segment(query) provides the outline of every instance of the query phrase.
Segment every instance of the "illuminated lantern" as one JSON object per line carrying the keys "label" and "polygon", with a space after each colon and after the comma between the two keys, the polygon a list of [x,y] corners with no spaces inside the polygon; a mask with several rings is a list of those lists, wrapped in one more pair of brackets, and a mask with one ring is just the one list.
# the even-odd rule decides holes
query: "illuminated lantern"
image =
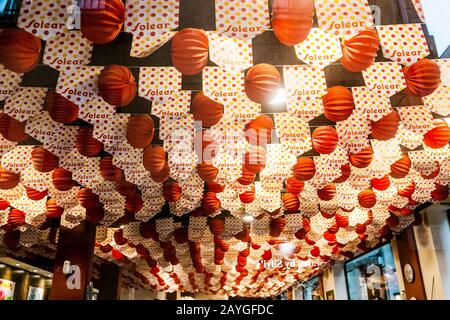
{"label": "illuminated lantern", "polygon": [[400,159],[391,165],[391,170],[390,175],[394,178],[399,179],[403,178],[407,176],[411,167],[411,161],[407,154],[404,154],[401,159]]}
{"label": "illuminated lantern", "polygon": [[200,177],[203,181],[208,182],[213,180],[217,177],[218,171],[218,169],[212,165],[210,164],[198,164],[197,167],[197,172]]}
{"label": "illuminated lantern", "polygon": [[99,205],[99,199],[98,195],[94,194],[91,189],[87,188],[83,188],[78,191],[77,195],[77,199],[78,201],[80,206],[86,209],[90,209],[95,207]]}
{"label": "illuminated lantern", "polygon": [[298,211],[300,206],[300,202],[298,196],[294,194],[290,193],[286,193],[285,195],[284,193],[282,200],[283,200],[283,204],[287,211],[292,213]]}
{"label": "illuminated lantern", "polygon": [[338,136],[335,128],[328,126],[322,126],[315,129],[312,135],[312,144],[315,151],[321,154],[329,154],[333,152],[336,148],[338,143]]}
{"label": "illuminated lantern", "polygon": [[426,59],[421,59],[412,65],[408,67],[404,67],[403,71],[405,78],[407,86],[409,92],[416,96],[423,97],[427,96],[431,94],[439,87],[440,81],[441,76],[440,69],[437,63],[432,60]]}
{"label": "illuminated lantern", "polygon": [[98,1],[82,1],[80,6],[81,12],[80,18],[81,20],[81,31],[84,37],[96,44],[105,44],[113,41],[121,32],[125,17],[125,8],[122,0],[100,0]]}
{"label": "illuminated lantern", "polygon": [[252,185],[250,189],[239,195],[239,197],[242,203],[247,204],[252,203],[255,199],[255,187]]}
{"label": "illuminated lantern", "polygon": [[372,188],[377,189],[375,190],[383,191],[388,189],[390,185],[390,180],[388,175],[385,175],[385,176],[379,179],[375,178],[371,179],[371,184]]}
{"label": "illuminated lantern", "polygon": [[433,200],[438,201],[443,201],[447,199],[449,195],[449,190],[448,186],[443,186],[439,184],[435,184],[435,189],[431,192],[431,196]]}
{"label": "illuminated lantern", "polygon": [[136,193],[137,187],[136,185],[123,179],[120,179],[116,181],[115,185],[117,192],[123,196],[128,197],[133,195]]}
{"label": "illuminated lantern", "polygon": [[345,120],[350,117],[354,109],[354,104],[353,99],[352,92],[346,88],[342,86],[335,86],[328,89],[328,93],[321,98],[323,99],[324,113],[325,117],[331,121],[336,122]]}
{"label": "illuminated lantern", "polygon": [[47,210],[46,216],[49,218],[57,218],[61,217],[64,211],[64,209],[58,205],[55,199],[51,198],[46,202],[46,212]]}
{"label": "illuminated lantern", "polygon": [[311,180],[314,176],[316,172],[315,161],[311,158],[298,158],[297,163],[292,167],[293,174],[295,178],[296,179],[300,181],[307,181]]}
{"label": "illuminated lantern", "polygon": [[139,193],[136,193],[126,196],[126,200],[125,204],[126,210],[128,210],[130,212],[136,213],[140,211],[142,209],[143,205],[143,201],[142,197]]}
{"label": "illuminated lantern", "polygon": [[2,189],[6,190],[15,188],[19,183],[20,181],[20,175],[10,171],[8,171],[4,169],[0,166],[0,189]]}
{"label": "illuminated lantern", "polygon": [[225,188],[226,187],[213,181],[208,181],[207,184],[208,191],[216,193],[220,193],[224,191]]}
{"label": "illuminated lantern", "polygon": [[79,109],[77,105],[72,102],[54,91],[49,91],[47,95],[46,102],[47,108],[49,112],[50,117],[56,122],[65,124],[73,122],[78,119],[78,113]]}
{"label": "illuminated lantern", "polygon": [[371,163],[373,159],[373,151],[371,146],[370,145],[366,147],[363,150],[356,154],[349,153],[349,160],[351,164],[357,168],[367,168]]}
{"label": "illuminated lantern", "polygon": [[400,123],[400,118],[397,112],[393,111],[376,122],[371,121],[372,138],[383,141],[388,140],[396,136]]}
{"label": "illuminated lantern", "polygon": [[168,180],[170,176],[170,169],[168,165],[167,160],[162,170],[158,172],[151,172],[151,177],[154,181],[158,183],[162,183]]}
{"label": "illuminated lantern", "polygon": [[17,73],[25,73],[34,69],[37,65],[40,58],[41,44],[41,40],[37,37],[23,30],[13,28],[15,29],[5,29],[0,32],[0,62],[7,69]]}
{"label": "illuminated lantern", "polygon": [[373,207],[376,203],[377,200],[376,197],[375,193],[371,190],[367,189],[369,190],[364,190],[359,193],[358,196],[358,200],[361,207],[369,209]]}
{"label": "illuminated lantern", "polygon": [[224,107],[223,105],[209,98],[202,93],[204,92],[200,92],[195,95],[192,102],[191,111],[193,115],[195,121],[201,122],[202,127],[211,127],[217,124],[221,119],[223,115]]}
{"label": "illuminated lantern", "polygon": [[341,176],[337,178],[332,182],[335,183],[341,183],[345,182],[349,178],[351,173],[351,169],[349,164],[346,164],[341,166]]}
{"label": "illuminated lantern", "polygon": [[240,178],[236,180],[242,185],[249,185],[253,183],[255,178],[255,173],[252,172],[247,169],[244,164],[244,166],[242,166],[242,174]]}
{"label": "illuminated lantern", "polygon": [[60,191],[67,191],[71,189],[75,184],[75,182],[72,178],[72,172],[67,170],[63,168],[56,168],[52,173],[52,182],[55,188]]}
{"label": "illuminated lantern", "polygon": [[130,70],[130,69],[124,66],[116,65],[111,65],[102,69],[98,79],[98,83],[99,95],[109,104],[116,107],[122,107],[128,105],[134,100],[136,93],[136,84],[135,79]]}
{"label": "illuminated lantern", "polygon": [[8,216],[7,223],[8,229],[14,229],[25,224],[25,219],[26,215],[24,212],[14,208],[12,208],[9,213]]}
{"label": "illuminated lantern", "polygon": [[80,127],[76,136],[76,147],[79,153],[84,156],[89,157],[96,157],[102,150],[103,144],[94,138],[93,137],[93,127]]}
{"label": "illuminated lantern", "polygon": [[144,149],[143,158],[143,164],[146,170],[152,173],[155,172],[160,172],[164,168],[166,161],[166,153],[161,145],[149,145]]}
{"label": "illuminated lantern", "polygon": [[21,122],[11,117],[5,113],[0,113],[0,134],[7,140],[13,142],[23,142],[29,138],[28,134],[25,131],[26,121]]}
{"label": "illuminated lantern", "polygon": [[104,217],[104,210],[102,205],[99,205],[93,208],[87,209],[86,210],[86,217],[90,222],[94,224],[98,224]]}
{"label": "illuminated lantern", "polygon": [[206,211],[206,212],[210,214],[220,209],[221,205],[220,201],[217,197],[215,193],[211,192],[206,192],[203,197],[202,200],[202,206]]}
{"label": "illuminated lantern", "polygon": [[145,148],[150,145],[153,139],[154,131],[154,121],[150,116],[146,115],[134,115],[129,118],[127,126],[127,131],[126,135],[128,143],[135,148],[141,149]]}
{"label": "illuminated lantern", "polygon": [[104,180],[109,181],[115,181],[120,172],[120,169],[116,167],[113,163],[113,157],[109,156],[108,156],[101,158],[99,167],[100,169],[100,174]]}
{"label": "illuminated lantern", "polygon": [[340,60],[344,68],[351,72],[360,72],[365,70],[375,62],[380,46],[380,42],[378,38],[376,30],[373,28],[367,28],[359,31],[356,35],[342,42],[342,50],[343,56]]}
{"label": "illuminated lantern", "polygon": [[215,218],[211,220],[209,224],[209,228],[212,234],[216,236],[217,236],[224,232],[225,228],[225,224],[223,219],[217,218]]}
{"label": "illuminated lantern", "polygon": [[28,187],[26,187],[26,189],[27,197],[32,200],[37,201],[41,200],[42,199],[47,196],[48,192],[48,190],[47,189],[43,191],[38,191],[32,188]]}
{"label": "illuminated lantern", "polygon": [[288,177],[290,178],[286,179],[286,188],[289,193],[295,194],[297,195],[303,191],[305,185],[306,184],[302,181],[297,180],[295,177]]}
{"label": "illuminated lantern", "polygon": [[314,9],[313,0],[274,0],[272,7],[272,26],[274,30],[274,34],[281,43],[287,46],[293,46],[305,40],[310,32],[313,24]]}
{"label": "illuminated lantern", "polygon": [[450,138],[450,129],[446,122],[442,120],[434,120],[434,128],[425,134],[424,139],[424,143],[429,147],[435,149],[442,148],[449,144]]}
{"label": "illuminated lantern", "polygon": [[254,173],[258,173],[261,172],[264,168],[266,164],[266,152],[265,148],[252,146],[249,150],[245,155],[245,166],[247,170]]}
{"label": "illuminated lantern", "polygon": [[336,186],[333,184],[329,184],[321,189],[317,190],[317,194],[320,199],[324,201],[328,201],[333,200],[336,194]]}
{"label": "illuminated lantern", "polygon": [[271,65],[263,63],[256,65],[249,69],[245,79],[245,91],[249,99],[259,104],[264,104],[269,103],[275,98],[280,87],[281,78],[280,74],[276,68]]}
{"label": "illuminated lantern", "polygon": [[204,30],[189,28],[185,28],[184,30],[178,31],[172,39],[171,46],[171,56],[172,62],[176,69],[184,75],[194,75],[200,73],[208,63],[209,55],[209,43],[208,36]]}
{"label": "illuminated lantern", "polygon": [[40,172],[49,172],[56,168],[58,165],[58,161],[59,161],[58,157],[53,154],[44,148],[42,147],[37,147],[32,150],[31,155],[31,161],[35,169]]}
{"label": "illuminated lantern", "polygon": [[11,204],[7,201],[1,198],[0,199],[0,210],[6,210],[10,205]]}
{"label": "illuminated lantern", "polygon": [[245,127],[245,136],[248,142],[253,145],[258,146],[263,146],[270,142],[272,137],[272,131],[274,127],[274,123],[272,119],[267,115],[263,114],[254,119],[248,123]]}
{"label": "illuminated lantern", "polygon": [[182,193],[182,189],[180,185],[176,182],[172,182],[163,186],[163,194],[166,201],[171,202],[177,202],[181,197]]}

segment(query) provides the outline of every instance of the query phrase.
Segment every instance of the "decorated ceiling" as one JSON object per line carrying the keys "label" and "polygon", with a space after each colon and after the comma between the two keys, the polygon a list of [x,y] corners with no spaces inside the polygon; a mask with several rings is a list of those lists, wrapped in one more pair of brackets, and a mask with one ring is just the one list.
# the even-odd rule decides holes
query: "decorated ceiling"
{"label": "decorated ceiling", "polygon": [[[414,23],[379,25],[367,0],[215,0],[213,9],[216,28],[180,28],[180,8],[184,0],[129,0],[69,1],[23,0],[16,26],[0,31],[0,134],[0,240],[3,252],[25,255],[27,251],[54,258],[60,226],[73,229],[86,219],[97,225],[95,254],[98,261],[107,260],[122,266],[125,274],[149,289],[171,292],[184,291],[259,297],[272,296],[332,263],[360,254],[413,224],[421,224],[420,215],[413,210],[422,204],[444,200],[448,197],[450,131],[446,117],[450,115],[450,60],[434,58],[419,1],[412,1],[419,20]],[[254,63],[261,50],[268,54],[277,48],[293,50],[295,62]],[[123,47],[114,44],[125,34],[131,38],[124,62],[104,63]],[[151,58],[169,46],[170,64],[157,63]],[[263,49],[253,44],[266,33],[275,41]],[[333,72],[343,75],[342,83],[329,84]],[[363,85],[349,87],[344,79],[358,78]],[[54,86],[42,78],[57,74]]]}

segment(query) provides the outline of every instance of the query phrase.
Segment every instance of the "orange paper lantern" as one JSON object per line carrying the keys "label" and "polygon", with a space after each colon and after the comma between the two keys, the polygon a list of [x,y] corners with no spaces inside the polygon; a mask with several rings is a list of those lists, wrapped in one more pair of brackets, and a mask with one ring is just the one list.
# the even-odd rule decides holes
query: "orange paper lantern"
{"label": "orange paper lantern", "polygon": [[322,126],[315,129],[312,135],[312,144],[315,151],[321,154],[329,154],[333,152],[336,148],[338,143],[338,136],[335,128],[328,126]]}
{"label": "orange paper lantern", "polygon": [[200,29],[186,28],[176,33],[172,39],[171,48],[171,56],[172,62],[176,69],[185,75],[195,75],[202,71],[208,62],[209,50],[209,41],[206,32]]}
{"label": "orange paper lantern", "polygon": [[220,193],[224,191],[225,188],[226,187],[213,181],[208,181],[207,184],[208,191],[216,193]]}
{"label": "orange paper lantern", "polygon": [[372,138],[383,141],[388,140],[396,136],[400,123],[400,118],[397,112],[393,111],[376,122],[371,121]]}
{"label": "orange paper lantern", "polygon": [[416,184],[415,183],[412,179],[409,184],[405,187],[401,188],[398,189],[398,194],[403,197],[410,198],[412,195],[414,193]]}
{"label": "orange paper lantern", "polygon": [[341,176],[337,178],[332,182],[334,183],[342,183],[346,181],[347,181],[350,176],[351,172],[351,168],[349,164],[344,164],[346,165],[342,165],[340,169],[341,169]]}
{"label": "orange paper lantern", "polygon": [[46,212],[47,210],[46,216],[49,218],[57,218],[61,217],[64,211],[64,209],[58,205],[55,199],[51,198],[46,202]]}
{"label": "orange paper lantern", "polygon": [[290,178],[286,179],[286,188],[289,193],[295,194],[297,195],[303,191],[305,185],[306,184],[302,181],[297,180],[295,177],[288,177]]}
{"label": "orange paper lantern", "polygon": [[55,188],[60,191],[67,191],[71,189],[75,184],[75,182],[72,178],[72,172],[67,170],[63,168],[56,168],[52,173],[52,182]]}
{"label": "orange paper lantern", "polygon": [[171,202],[176,202],[181,199],[182,193],[182,189],[180,185],[176,182],[172,182],[163,186],[163,194],[166,201]]}
{"label": "orange paper lantern", "polygon": [[27,197],[32,200],[37,201],[38,201],[42,199],[47,196],[48,192],[48,190],[46,189],[42,191],[39,191],[29,187],[26,187],[26,189]]}
{"label": "orange paper lantern", "polygon": [[130,117],[127,126],[127,131],[126,135],[128,143],[135,148],[141,149],[145,148],[150,145],[153,139],[154,131],[154,121],[150,116],[146,115],[134,115]]}
{"label": "orange paper lantern", "polygon": [[404,154],[401,159],[400,159],[391,165],[391,170],[390,175],[394,178],[399,179],[403,178],[408,174],[411,167],[411,161],[408,155]]}
{"label": "orange paper lantern", "polygon": [[298,158],[296,164],[292,167],[293,174],[295,178],[296,179],[300,181],[307,181],[311,180],[314,176],[316,172],[315,161],[311,158]]}
{"label": "orange paper lantern", "polygon": [[78,191],[77,195],[77,199],[79,203],[80,206],[86,209],[90,209],[94,208],[99,205],[99,199],[98,195],[94,194],[91,189],[87,188],[83,188]]}
{"label": "orange paper lantern", "polygon": [[437,63],[432,60],[426,59],[421,59],[412,65],[408,67],[404,67],[403,72],[404,73],[407,86],[409,92],[420,97],[424,97],[429,95],[435,91],[439,87],[441,74],[440,69]]}
{"label": "orange paper lantern", "polygon": [[195,95],[192,102],[191,111],[193,115],[195,121],[201,122],[202,127],[211,127],[217,124],[221,119],[223,115],[224,107],[223,105],[209,98],[202,93],[204,92],[200,92]]}
{"label": "orange paper lantern", "polygon": [[447,199],[449,195],[449,190],[448,186],[444,186],[437,184],[435,184],[435,189],[431,192],[431,196],[433,200],[438,201],[443,201]]}
{"label": "orange paper lantern", "polygon": [[328,89],[328,93],[321,98],[323,99],[324,113],[325,117],[331,121],[336,122],[345,120],[350,117],[354,109],[354,104],[353,99],[352,92],[346,88],[342,86],[335,86]]}
{"label": "orange paper lantern", "polygon": [[252,185],[250,189],[250,190],[245,191],[245,192],[240,194],[239,197],[242,203],[247,204],[252,203],[255,199],[255,187]]}
{"label": "orange paper lantern", "polygon": [[25,224],[25,219],[26,215],[25,212],[19,210],[14,208],[12,208],[9,213],[8,215],[7,224],[8,229],[12,230]]}
{"label": "orange paper lantern", "polygon": [[256,65],[249,69],[245,79],[245,91],[249,99],[259,104],[264,104],[269,103],[275,98],[280,86],[281,78],[280,74],[276,68],[271,65],[263,63]]}
{"label": "orange paper lantern", "polygon": [[158,183],[162,183],[168,180],[170,176],[170,169],[168,165],[168,164],[167,160],[162,170],[158,172],[151,172],[151,177],[154,181]]}
{"label": "orange paper lantern", "polygon": [[0,63],[4,65],[6,69],[10,70],[17,73],[25,73],[34,69],[37,65],[40,59],[41,41],[39,38],[21,29],[5,29],[0,32]]}
{"label": "orange paper lantern", "polygon": [[390,180],[388,175],[385,176],[379,179],[375,178],[371,179],[371,184],[372,188],[377,189],[375,190],[383,191],[388,189],[390,185]]}
{"label": "orange paper lantern", "polygon": [[33,166],[37,171],[42,172],[49,172],[56,168],[58,165],[59,158],[49,151],[42,147],[37,147],[32,150],[31,155],[31,161]]}
{"label": "orange paper lantern", "polygon": [[287,211],[293,213],[293,212],[297,212],[300,206],[300,202],[298,196],[294,194],[290,193],[286,193],[285,195],[284,193],[282,200],[283,200],[283,204]]}
{"label": "orange paper lantern", "polygon": [[225,228],[225,224],[223,219],[217,218],[213,218],[209,223],[209,228],[212,234],[216,236],[217,236],[224,232]]}
{"label": "orange paper lantern", "polygon": [[118,107],[122,107],[131,103],[135,99],[137,85],[136,84],[135,79],[130,70],[130,69],[124,66],[116,65],[111,65],[102,69],[98,79],[98,84],[99,94],[108,104]]}
{"label": "orange paper lantern", "polygon": [[118,177],[120,174],[120,169],[116,167],[113,163],[113,157],[109,156],[108,156],[101,158],[99,167],[100,169],[100,174],[104,180],[109,181],[115,181]]}
{"label": "orange paper lantern", "polygon": [[28,134],[25,131],[26,121],[21,122],[11,117],[5,113],[0,113],[0,134],[7,140],[13,142],[23,142],[29,138]]}
{"label": "orange paper lantern", "polygon": [[424,143],[429,147],[435,149],[442,148],[449,144],[450,138],[450,129],[448,125],[445,121],[441,120],[434,120],[434,128],[428,132],[424,136]]}
{"label": "orange paper lantern", "polygon": [[84,156],[89,157],[96,157],[102,150],[103,144],[94,138],[93,137],[93,127],[80,127],[77,134],[76,139],[76,147],[79,153]]}
{"label": "orange paper lantern", "polygon": [[262,171],[264,169],[266,162],[266,152],[265,148],[252,146],[249,151],[245,154],[245,166],[247,170],[254,173],[258,173]]}
{"label": "orange paper lantern", "polygon": [[351,164],[357,168],[367,168],[371,163],[373,159],[373,151],[371,146],[370,145],[366,147],[363,150],[356,154],[349,153],[349,160]]}
{"label": "orange paper lantern", "polygon": [[0,210],[6,210],[10,205],[10,203],[2,198],[0,198]]}
{"label": "orange paper lantern", "polygon": [[324,201],[328,201],[333,200],[336,194],[336,186],[333,184],[329,184],[321,189],[317,190],[317,194],[320,199]]}
{"label": "orange paper lantern", "polygon": [[2,189],[6,190],[15,188],[19,183],[20,181],[20,175],[10,171],[3,169],[0,165],[0,189]]}
{"label": "orange paper lantern", "polygon": [[49,91],[47,95],[46,102],[47,108],[49,112],[50,117],[56,122],[65,124],[70,123],[76,121],[78,117],[79,107],[71,101],[59,94],[54,91]]}
{"label": "orange paper lantern", "polygon": [[144,150],[143,157],[143,164],[146,170],[152,173],[153,172],[160,172],[164,168],[166,161],[166,153],[163,148],[162,146],[156,145],[149,145],[151,146],[147,146]]}
{"label": "orange paper lantern", "polygon": [[376,203],[377,201],[375,193],[371,190],[367,189],[369,190],[364,190],[359,193],[358,196],[358,200],[361,207],[369,209],[373,207]]}
{"label": "orange paper lantern", "polygon": [[272,137],[272,131],[274,127],[274,123],[272,119],[267,115],[263,114],[254,119],[247,124],[245,128],[245,136],[248,142],[253,145],[258,146],[263,146],[270,142]]}
{"label": "orange paper lantern", "polygon": [[249,185],[253,183],[255,178],[255,173],[252,172],[247,169],[244,164],[244,166],[242,166],[242,174],[240,178],[236,180],[242,185]]}
{"label": "orange paper lantern", "polygon": [[127,181],[123,178],[124,179],[118,179],[115,184],[117,192],[123,196],[128,197],[133,195],[136,193],[137,187],[136,185],[132,183]]}
{"label": "orange paper lantern", "polygon": [[211,192],[206,192],[203,197],[202,200],[202,206],[206,211],[209,214],[214,212],[220,209],[221,205],[220,201],[217,197],[215,193]]}
{"label": "orange paper lantern", "polygon": [[344,68],[351,72],[360,72],[365,70],[375,62],[380,46],[380,42],[378,38],[376,30],[373,28],[367,28],[359,31],[356,35],[342,43],[342,50],[343,56],[340,60]]}
{"label": "orange paper lantern", "polygon": [[125,206],[127,211],[134,213],[136,213],[140,211],[142,209],[143,205],[143,200],[141,194],[137,193],[132,193],[134,194],[127,195],[126,198]]}
{"label": "orange paper lantern", "polygon": [[198,164],[197,167],[197,172],[200,177],[203,181],[208,182],[214,180],[217,176],[218,173],[218,169],[212,165],[208,164]]}

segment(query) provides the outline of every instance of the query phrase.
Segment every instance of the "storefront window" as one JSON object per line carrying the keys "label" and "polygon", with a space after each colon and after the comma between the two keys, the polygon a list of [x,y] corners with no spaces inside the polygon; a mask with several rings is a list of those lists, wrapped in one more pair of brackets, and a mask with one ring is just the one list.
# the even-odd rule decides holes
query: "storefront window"
{"label": "storefront window", "polygon": [[345,269],[347,284],[348,295],[350,300],[396,300],[400,299],[400,292],[391,244],[386,244],[352,260],[345,263]]}
{"label": "storefront window", "polygon": [[319,276],[310,279],[304,282],[303,283],[303,299],[306,300],[321,300],[322,293],[320,280]]}

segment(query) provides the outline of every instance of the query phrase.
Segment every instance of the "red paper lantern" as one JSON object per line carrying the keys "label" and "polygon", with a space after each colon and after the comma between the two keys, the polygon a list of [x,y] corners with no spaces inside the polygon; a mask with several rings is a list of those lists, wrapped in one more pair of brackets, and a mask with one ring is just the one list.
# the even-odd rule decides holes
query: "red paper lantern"
{"label": "red paper lantern", "polygon": [[2,198],[0,198],[0,210],[6,210],[10,205],[10,203]]}
{"label": "red paper lantern", "polygon": [[249,185],[253,183],[255,178],[255,173],[252,172],[247,169],[244,164],[244,166],[242,166],[242,174],[240,178],[236,180],[242,185]]}
{"label": "red paper lantern", "polygon": [[218,236],[225,231],[225,224],[223,219],[217,218],[215,218],[211,220],[209,224],[209,228],[212,234],[216,236]]}
{"label": "red paper lantern", "polygon": [[116,244],[121,246],[127,244],[128,240],[123,236],[123,230],[121,227],[114,232],[113,237]]}
{"label": "red paper lantern", "polygon": [[87,209],[86,210],[86,217],[90,222],[94,224],[98,224],[104,217],[104,210],[102,205],[99,205],[93,208]]}
{"label": "red paper lantern", "polygon": [[378,38],[376,30],[373,28],[367,28],[359,31],[356,35],[342,43],[342,48],[343,56],[340,60],[344,68],[351,72],[360,72],[365,70],[375,62],[380,46],[380,42]]}
{"label": "red paper lantern", "polygon": [[76,147],[79,153],[84,156],[89,157],[96,157],[102,150],[103,144],[94,138],[93,137],[93,127],[80,127],[77,134],[76,139]]}
{"label": "red paper lantern", "polygon": [[13,142],[23,142],[29,138],[28,134],[25,131],[26,121],[21,122],[11,117],[5,113],[0,113],[0,134],[7,140]]}
{"label": "red paper lantern", "polygon": [[63,168],[56,168],[52,173],[52,182],[55,188],[60,191],[67,191],[71,189],[75,184],[75,182],[72,178],[72,172],[67,170]]}
{"label": "red paper lantern", "polygon": [[86,209],[90,209],[95,207],[99,205],[99,199],[98,195],[94,194],[91,189],[87,188],[83,188],[78,191],[77,195],[77,199],[80,206]]}
{"label": "red paper lantern", "polygon": [[414,193],[416,184],[415,183],[412,179],[408,185],[408,186],[401,188],[398,189],[398,194],[403,197],[410,198],[412,195]]}
{"label": "red paper lantern", "polygon": [[172,38],[171,49],[171,56],[172,62],[176,69],[184,75],[194,75],[200,73],[208,63],[209,49],[209,43],[208,36],[204,30],[190,28],[186,28],[174,34],[176,35]]}
{"label": "red paper lantern", "polygon": [[433,200],[438,201],[443,201],[447,199],[449,195],[449,190],[448,186],[443,186],[439,184],[435,184],[435,189],[431,192],[431,196]]}
{"label": "red paper lantern", "polygon": [[204,92],[200,92],[195,95],[192,102],[191,111],[193,115],[195,121],[201,122],[202,127],[211,127],[217,124],[221,119],[223,115],[224,107],[223,105],[209,98],[202,93]]}
{"label": "red paper lantern", "polygon": [[440,69],[437,63],[432,60],[426,59],[421,59],[412,65],[408,67],[404,67],[403,72],[404,73],[407,86],[409,92],[420,97],[424,97],[431,94],[439,87],[440,83],[441,74]]}
{"label": "red paper lantern", "polygon": [[61,217],[64,211],[64,209],[58,205],[55,199],[51,198],[46,202],[46,212],[47,210],[46,216],[49,218],[57,218]]}
{"label": "red paper lantern", "polygon": [[186,243],[189,241],[188,232],[188,228],[186,227],[182,227],[177,229],[174,231],[174,239],[177,243],[182,244]]}
{"label": "red paper lantern", "polygon": [[81,12],[81,31],[84,37],[96,44],[105,44],[113,41],[120,34],[125,18],[125,8],[122,0],[101,0],[99,1],[82,1],[80,6]]}
{"label": "red paper lantern", "polygon": [[315,129],[312,135],[312,144],[315,151],[321,154],[329,154],[333,152],[336,148],[338,144],[338,136],[335,128],[328,126],[323,126]]}
{"label": "red paper lantern", "polygon": [[295,177],[288,177],[290,178],[286,179],[286,188],[289,193],[295,194],[297,195],[303,191],[305,185],[306,184],[302,181],[297,180]]}
{"label": "red paper lantern", "polygon": [[25,219],[26,215],[24,212],[14,208],[12,208],[9,213],[8,215],[7,224],[8,229],[12,230],[25,224]]}
{"label": "red paper lantern", "polygon": [[43,191],[38,191],[32,188],[28,187],[26,187],[26,189],[27,197],[32,200],[37,201],[41,200],[42,199],[47,196],[48,192],[47,188]]}
{"label": "red paper lantern", "polygon": [[0,32],[0,62],[7,69],[17,73],[24,73],[29,72],[36,67],[40,59],[41,41],[39,38],[21,29],[5,29]]}
{"label": "red paper lantern", "polygon": [[272,135],[272,131],[274,127],[274,123],[272,119],[268,115],[263,114],[254,119],[247,124],[245,128],[245,136],[248,142],[253,145],[258,146],[263,146],[270,142]]}
{"label": "red paper lantern", "polygon": [[58,165],[59,158],[49,151],[42,147],[37,147],[32,150],[31,155],[31,161],[33,166],[37,171],[42,172],[49,172],[56,168]]}
{"label": "red paper lantern", "polygon": [[274,34],[281,43],[288,46],[293,46],[305,40],[310,32],[313,24],[314,10],[313,0],[274,0],[272,7],[272,26],[274,30]]}
{"label": "red paper lantern", "polygon": [[266,151],[263,147],[252,146],[249,150],[245,155],[245,168],[249,171],[254,173],[258,173],[262,171],[264,168],[266,164]]}
{"label": "red paper lantern", "polygon": [[206,182],[209,182],[213,180],[217,177],[218,171],[218,169],[212,165],[210,164],[198,164],[197,167],[197,172],[201,179]]}
{"label": "red paper lantern", "polygon": [[142,209],[143,205],[143,200],[141,194],[137,193],[136,193],[126,196],[126,200],[125,204],[126,210],[130,211],[128,212],[136,213],[140,211]]}
{"label": "red paper lantern", "polygon": [[407,154],[404,154],[401,159],[400,159],[391,165],[391,170],[390,174],[393,178],[400,179],[406,177],[411,167],[411,161]]}
{"label": "red paper lantern", "polygon": [[116,107],[122,107],[131,103],[135,99],[137,85],[136,84],[135,79],[130,70],[130,69],[124,66],[116,65],[111,65],[102,69],[98,79],[98,83],[99,95],[108,103]]}
{"label": "red paper lantern", "polygon": [[373,151],[371,146],[370,145],[366,147],[363,150],[356,154],[349,153],[349,160],[352,165],[358,168],[367,168],[371,163],[373,159]]}
{"label": "red paper lantern", "polygon": [[446,122],[442,120],[434,120],[434,128],[425,134],[424,139],[424,143],[429,147],[435,149],[442,148],[449,144],[450,138],[450,129]]}
{"label": "red paper lantern", "polygon": [[0,165],[0,189],[2,189],[6,190],[15,188],[19,183],[20,181],[20,175],[10,171],[3,169]]}
{"label": "red paper lantern", "polygon": [[369,190],[364,190],[359,193],[358,196],[358,200],[361,207],[369,209],[373,207],[376,203],[377,201],[375,193],[371,190],[367,189]]}
{"label": "red paper lantern", "polygon": [[385,177],[379,178],[381,179],[375,178],[371,179],[371,184],[372,188],[377,189],[375,190],[383,191],[388,189],[390,185],[390,180],[388,175],[383,176]]}
{"label": "red paper lantern", "polygon": [[158,183],[162,183],[168,180],[170,176],[170,169],[168,165],[167,160],[162,170],[158,172],[151,172],[151,177],[154,181]]}
{"label": "red paper lantern", "polygon": [[400,118],[397,111],[393,111],[376,122],[371,121],[372,138],[383,141],[393,138],[396,134],[398,130],[400,123]]}
{"label": "red paper lantern", "polygon": [[280,74],[276,68],[271,65],[263,63],[256,65],[249,69],[245,79],[245,91],[249,99],[259,104],[264,104],[269,103],[275,98],[278,91],[280,87],[281,79]]}
{"label": "red paper lantern", "polygon": [[135,148],[141,149],[145,148],[150,145],[153,139],[154,131],[154,121],[150,116],[146,115],[134,115],[130,117],[127,126],[127,131],[126,135],[128,143]]}
{"label": "red paper lantern", "polygon": [[111,245],[107,244],[105,245],[101,245],[100,244],[99,249],[101,252],[106,254],[111,252],[113,248]]}
{"label": "red paper lantern", "polygon": [[216,193],[220,193],[224,191],[225,188],[226,187],[213,181],[208,181],[207,184],[208,191]]}
{"label": "red paper lantern", "polygon": [[345,120],[350,117],[354,109],[354,104],[353,99],[352,92],[346,88],[342,86],[335,86],[328,89],[328,93],[321,98],[323,99],[324,113],[325,117],[331,121],[336,122]]}
{"label": "red paper lantern", "polygon": [[166,201],[171,202],[176,202],[181,199],[182,193],[182,189],[180,185],[176,182],[172,182],[163,186],[163,194]]}
{"label": "red paper lantern", "polygon": [[77,120],[78,116],[79,107],[75,104],[61,95],[53,91],[49,91],[47,95],[46,101],[46,105],[49,112],[50,117],[56,122],[65,124],[73,122]]}
{"label": "red paper lantern", "polygon": [[283,195],[283,204],[287,211],[292,213],[298,211],[300,206],[300,202],[298,196],[294,194],[290,193],[287,193]]}
{"label": "red paper lantern", "polygon": [[116,181],[115,186],[118,193],[126,197],[134,195],[136,193],[137,187],[136,185],[132,183],[127,181],[123,178]]}
{"label": "red paper lantern", "polygon": [[344,228],[348,227],[349,223],[349,219],[347,214],[345,212],[339,211],[335,214],[335,217],[336,223],[339,228]]}
{"label": "red paper lantern", "polygon": [[202,206],[206,211],[209,214],[214,212],[220,209],[221,205],[220,201],[217,197],[215,193],[211,192],[206,192],[203,197],[202,200]]}
{"label": "red paper lantern", "polygon": [[351,169],[349,164],[346,164],[341,166],[341,176],[337,178],[332,182],[335,183],[341,183],[345,182],[349,178],[351,173]]}
{"label": "red paper lantern", "polygon": [[292,167],[293,174],[295,178],[296,179],[300,181],[307,181],[311,180],[314,176],[316,172],[315,161],[311,158],[298,158],[296,164]]}
{"label": "red paper lantern", "polygon": [[440,165],[438,161],[434,161],[435,165],[435,167],[434,171],[429,174],[426,174],[422,173],[420,169],[418,170],[422,178],[432,180],[430,179],[434,179],[439,175],[440,171]]}
{"label": "red paper lantern", "polygon": [[120,173],[121,170],[118,168],[113,164],[113,157],[109,156],[108,156],[101,158],[99,167],[100,169],[100,174],[104,180],[109,181],[115,181],[118,177]]}
{"label": "red paper lantern", "polygon": [[333,184],[329,184],[321,189],[317,190],[317,194],[320,199],[324,201],[328,201],[333,200],[336,194],[336,186]]}
{"label": "red paper lantern", "polygon": [[281,232],[283,232],[284,229],[286,225],[286,222],[285,217],[277,217],[279,218],[272,219],[270,225],[270,236],[276,238],[280,236]]}
{"label": "red paper lantern", "polygon": [[239,197],[242,203],[247,204],[252,203],[255,199],[255,187],[252,185],[250,189],[240,194]]}
{"label": "red paper lantern", "polygon": [[160,172],[164,168],[166,161],[166,153],[161,145],[149,145],[144,149],[143,158],[143,164],[146,170],[152,173]]}

